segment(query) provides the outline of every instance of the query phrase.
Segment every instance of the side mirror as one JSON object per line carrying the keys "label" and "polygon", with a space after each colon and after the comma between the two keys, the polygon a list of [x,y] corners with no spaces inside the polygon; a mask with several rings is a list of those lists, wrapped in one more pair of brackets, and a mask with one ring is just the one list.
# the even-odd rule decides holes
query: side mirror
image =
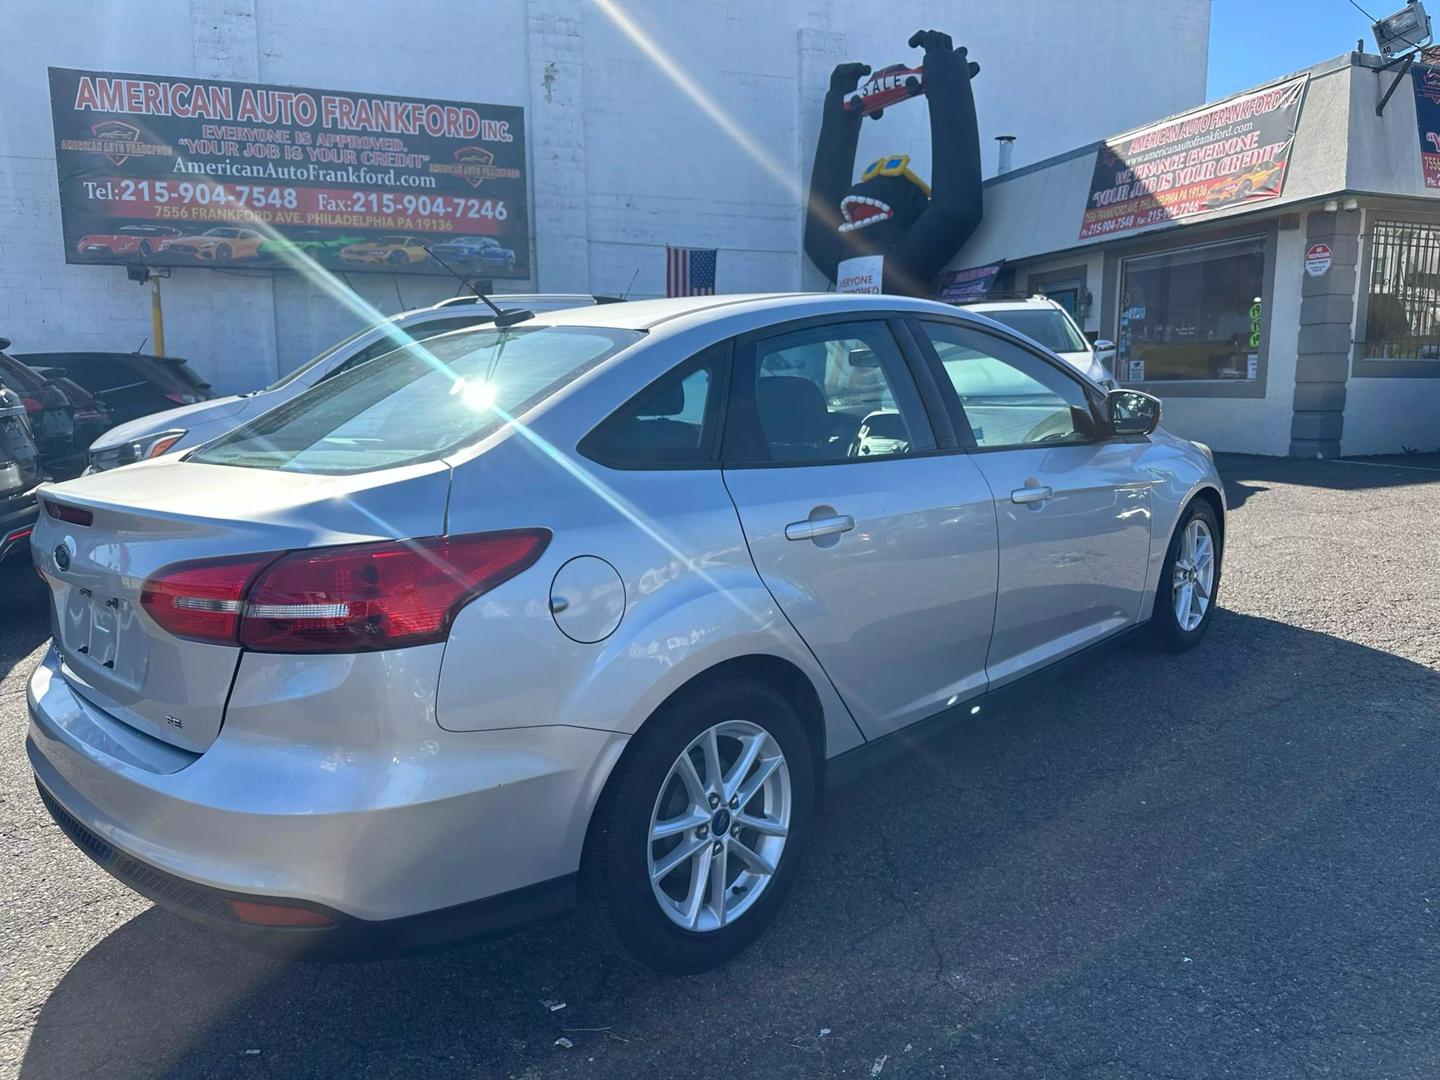
{"label": "side mirror", "polygon": [[1098,339],[1093,342],[1093,346],[1094,350],[1097,354],[1101,353],[1114,352],[1116,349],[1116,345],[1113,341],[1106,339]]}
{"label": "side mirror", "polygon": [[1145,393],[1127,389],[1111,390],[1107,396],[1107,408],[1112,434],[1120,436],[1149,435],[1159,425],[1162,414],[1161,400]]}

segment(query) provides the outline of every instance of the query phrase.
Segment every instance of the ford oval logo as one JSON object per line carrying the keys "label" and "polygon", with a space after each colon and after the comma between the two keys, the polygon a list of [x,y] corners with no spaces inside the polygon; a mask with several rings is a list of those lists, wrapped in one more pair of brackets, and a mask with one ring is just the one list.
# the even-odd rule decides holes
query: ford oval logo
{"label": "ford oval logo", "polygon": [[56,566],[61,571],[68,570],[71,562],[71,557],[69,552],[64,544],[60,544],[55,547],[53,555]]}

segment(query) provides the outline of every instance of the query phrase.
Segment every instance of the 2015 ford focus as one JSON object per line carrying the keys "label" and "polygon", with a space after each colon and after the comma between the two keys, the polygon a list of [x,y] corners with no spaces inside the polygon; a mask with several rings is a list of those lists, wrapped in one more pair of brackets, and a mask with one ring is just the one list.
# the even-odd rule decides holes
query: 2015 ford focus
{"label": "2015 ford focus", "polygon": [[1214,612],[1224,534],[1223,491],[1206,450],[1158,430],[1159,402],[1139,393],[1104,390],[995,323],[945,306],[898,298],[787,295],[652,301],[551,313],[508,327],[461,330],[376,358],[193,452],[47,488],[32,547],[53,595],[54,644],[29,682],[29,754],[45,804],[79,846],[132,888],[195,918],[258,942],[323,952],[426,944],[511,925],[582,902],[611,943],[663,971],[698,971],[733,956],[773,917],[803,857],[827,763],[929,717],[967,714],[983,696],[1141,624],[1163,645],[1184,649],[1202,638]]}

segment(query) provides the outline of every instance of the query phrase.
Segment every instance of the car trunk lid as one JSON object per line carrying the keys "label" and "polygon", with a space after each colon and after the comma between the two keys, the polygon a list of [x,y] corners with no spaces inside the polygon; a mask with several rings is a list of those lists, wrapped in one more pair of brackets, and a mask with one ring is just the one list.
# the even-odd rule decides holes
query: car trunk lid
{"label": "car trunk lid", "polygon": [[241,648],[177,638],[159,627],[140,605],[144,582],[161,569],[177,562],[350,543],[442,534],[450,472],[442,462],[347,476],[310,475],[160,460],[41,489],[44,504],[31,544],[52,591],[52,628],[65,679],[82,698],[137,730],[193,752],[203,752],[217,737]]}

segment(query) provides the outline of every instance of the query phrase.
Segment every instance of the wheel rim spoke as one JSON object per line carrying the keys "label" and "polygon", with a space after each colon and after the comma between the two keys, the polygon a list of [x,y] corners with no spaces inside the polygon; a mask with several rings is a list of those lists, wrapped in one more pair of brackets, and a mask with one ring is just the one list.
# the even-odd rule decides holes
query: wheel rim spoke
{"label": "wheel rim spoke", "polygon": [[762,761],[756,769],[753,775],[739,791],[736,797],[741,808],[746,807],[753,799],[758,791],[783,763],[783,757],[777,756]]}
{"label": "wheel rim spoke", "polygon": [[771,863],[745,844],[737,839],[732,841],[730,845],[730,852],[745,861],[756,872],[766,876],[773,875],[775,868]]}
{"label": "wheel rim spoke", "polygon": [[655,823],[650,830],[650,840],[655,841],[675,836],[707,824],[710,820],[710,814],[692,806],[686,814],[679,817]]}
{"label": "wheel rim spoke", "polygon": [[692,929],[696,927],[706,896],[710,875],[712,856],[709,842],[703,845],[692,872],[692,877],[684,904],[684,920],[687,927]]}
{"label": "wheel rim spoke", "polygon": [[712,854],[709,868],[710,904],[717,926],[724,927],[726,920],[726,911],[725,902],[728,889],[728,845],[720,843],[718,852]]}
{"label": "wheel rim spoke", "polygon": [[764,835],[780,837],[782,838],[788,835],[788,829],[786,825],[778,821],[767,818],[744,814],[737,814],[734,818],[735,822],[743,829],[749,829]]}
{"label": "wheel rim spoke", "polygon": [[722,797],[727,800],[737,795],[741,784],[750,772],[764,747],[765,737],[757,736],[748,741],[732,768],[723,785]]}
{"label": "wheel rim spoke", "polygon": [[709,848],[710,840],[697,838],[687,842],[682,842],[656,864],[651,873],[652,882],[659,883],[682,864]]}
{"label": "wheel rim spoke", "polygon": [[705,762],[706,774],[704,778],[706,790],[718,794],[722,791],[723,780],[716,728],[711,728],[706,732],[701,744]]}

